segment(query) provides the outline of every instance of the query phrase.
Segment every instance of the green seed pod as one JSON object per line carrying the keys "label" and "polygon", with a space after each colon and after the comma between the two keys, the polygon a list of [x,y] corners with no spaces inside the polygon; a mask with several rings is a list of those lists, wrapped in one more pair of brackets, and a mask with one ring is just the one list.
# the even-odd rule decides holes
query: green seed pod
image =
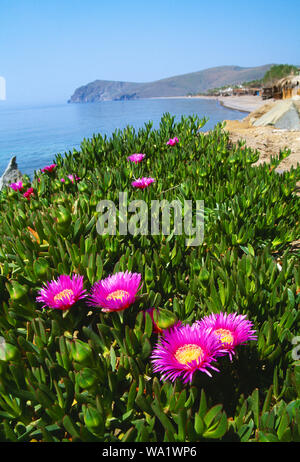
{"label": "green seed pod", "polygon": [[99,202],[99,200],[96,196],[92,196],[90,199],[90,206],[92,207],[96,207]]}
{"label": "green seed pod", "polygon": [[52,184],[53,189],[54,191],[58,191],[58,190],[62,189],[63,185],[63,183],[62,182],[58,180],[54,180]]}
{"label": "green seed pod", "polygon": [[17,191],[16,191],[11,188],[10,187],[7,193],[7,194],[9,198],[17,197],[18,194]]}
{"label": "green seed pod", "polygon": [[178,319],[175,313],[165,309],[154,309],[153,312],[153,320],[160,329],[166,329],[171,327],[178,322]]}
{"label": "green seed pod", "polygon": [[64,207],[60,206],[58,209],[56,216],[57,220],[57,223],[62,226],[69,226],[72,220],[72,218],[69,210]]}
{"label": "green seed pod", "polygon": [[206,281],[208,281],[210,276],[209,272],[204,268],[202,268],[199,275],[199,280],[203,282]]}
{"label": "green seed pod", "polygon": [[0,338],[1,342],[0,343],[0,360],[6,362],[18,359],[20,357],[20,353],[19,349],[15,346],[11,344],[6,342],[3,338]]}
{"label": "green seed pod", "polygon": [[84,408],[84,420],[85,424],[89,430],[93,433],[95,433],[98,435],[103,433],[104,431],[104,421],[102,416],[98,410],[88,405],[88,406]]}
{"label": "green seed pod", "polygon": [[81,370],[76,374],[76,381],[79,386],[84,389],[89,389],[93,387],[96,383],[98,378],[97,375],[92,369],[89,368],[85,368]]}
{"label": "green seed pod", "polygon": [[11,299],[15,301],[20,301],[26,296],[28,292],[28,288],[27,287],[22,285],[18,282],[16,281],[12,281],[11,284],[6,284],[7,289],[9,293]]}
{"label": "green seed pod", "polygon": [[81,182],[77,184],[78,190],[81,192],[85,192],[89,190],[89,189],[88,185],[84,182]]}
{"label": "green seed pod", "polygon": [[90,363],[90,361],[92,357],[92,351],[89,345],[86,343],[78,339],[72,343],[71,346],[71,355],[73,360],[79,363],[84,364]]}
{"label": "green seed pod", "polygon": [[46,259],[45,259],[41,257],[34,261],[33,266],[34,272],[37,277],[42,279],[48,274],[49,264]]}

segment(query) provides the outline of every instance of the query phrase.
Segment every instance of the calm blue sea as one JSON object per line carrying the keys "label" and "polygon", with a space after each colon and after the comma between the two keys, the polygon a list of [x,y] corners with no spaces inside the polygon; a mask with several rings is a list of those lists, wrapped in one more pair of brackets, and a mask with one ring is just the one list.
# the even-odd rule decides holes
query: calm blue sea
{"label": "calm blue sea", "polygon": [[0,175],[3,173],[11,157],[15,154],[20,172],[32,176],[33,172],[52,162],[56,153],[63,154],[74,148],[78,149],[83,138],[90,138],[93,134],[98,133],[109,135],[117,129],[121,129],[129,125],[137,129],[144,126],[144,122],[153,121],[153,128],[157,128],[163,114],[168,112],[179,120],[182,115],[197,115],[201,118],[205,117],[209,119],[202,131],[212,129],[219,121],[245,118],[245,113],[222,107],[219,102],[212,100],[183,98],[177,99],[165,99],[155,99],[124,101],[107,101],[98,103],[80,104],[53,104],[16,106],[6,101],[0,101]]}

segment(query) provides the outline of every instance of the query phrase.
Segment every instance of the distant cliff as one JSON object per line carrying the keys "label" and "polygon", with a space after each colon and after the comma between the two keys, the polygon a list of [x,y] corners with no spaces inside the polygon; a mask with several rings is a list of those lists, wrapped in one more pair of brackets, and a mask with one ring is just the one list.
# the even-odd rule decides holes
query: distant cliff
{"label": "distant cliff", "polygon": [[81,103],[96,102],[108,100],[122,100],[157,97],[185,96],[191,93],[202,93],[212,88],[218,88],[227,85],[232,85],[254,80],[261,79],[270,68],[271,64],[257,67],[221,66],[200,71],[167,78],[147,83],[124,82],[120,81],[96,80],[86,85],[79,87],[70,98],[69,103]]}

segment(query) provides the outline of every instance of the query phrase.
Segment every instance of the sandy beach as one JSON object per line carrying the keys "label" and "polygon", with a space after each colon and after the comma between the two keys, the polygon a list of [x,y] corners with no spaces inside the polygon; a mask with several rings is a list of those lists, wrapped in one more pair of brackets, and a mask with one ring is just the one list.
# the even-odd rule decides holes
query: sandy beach
{"label": "sandy beach", "polygon": [[[248,113],[252,112],[256,110],[262,106],[267,102],[260,96],[246,95],[242,95],[240,96],[233,96],[217,97],[218,101],[224,106],[228,108],[237,110]],[[272,100],[267,100],[270,101]]]}
{"label": "sandy beach", "polygon": [[[255,165],[270,163],[271,157],[279,155],[280,151],[290,150],[290,154],[284,159],[275,170],[280,174],[293,168],[297,168],[300,163],[300,130],[275,129],[273,125],[259,126],[254,126],[253,122],[266,113],[272,106],[272,100],[268,100],[259,106],[241,120],[225,120],[225,129],[229,135],[230,142],[234,144],[238,144],[240,140],[244,141],[247,147],[251,148],[259,152],[259,158]],[[297,182],[296,194],[300,195],[300,182]]]}
{"label": "sandy beach", "polygon": [[153,97],[149,99],[181,99],[185,98],[189,99],[193,98],[194,99],[198,99],[217,100],[225,107],[243,112],[248,113],[252,112],[260,107],[265,104],[265,101],[259,96],[246,95],[236,96],[223,96],[225,97],[217,96],[212,96],[201,95],[197,96],[183,96],[161,97]]}

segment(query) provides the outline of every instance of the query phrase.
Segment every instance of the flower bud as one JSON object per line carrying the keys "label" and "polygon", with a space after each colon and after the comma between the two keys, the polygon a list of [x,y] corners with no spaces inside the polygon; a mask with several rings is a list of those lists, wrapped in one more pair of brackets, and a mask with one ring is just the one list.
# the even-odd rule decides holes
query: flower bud
{"label": "flower bud", "polygon": [[12,281],[11,284],[8,284],[6,285],[11,299],[15,301],[20,301],[26,296],[28,292],[28,288],[25,286],[16,281]]}
{"label": "flower bud", "polygon": [[88,368],[84,368],[77,373],[76,377],[76,381],[79,386],[84,389],[89,389],[93,387],[93,385],[95,385],[97,381],[97,375],[92,369]]}
{"label": "flower bud", "polygon": [[3,361],[7,362],[9,361],[18,359],[20,357],[20,353],[19,349],[15,346],[11,344],[6,342],[3,338],[0,338],[1,342],[0,343],[0,360]]}
{"label": "flower bud", "polygon": [[93,433],[100,434],[104,432],[104,423],[103,418],[100,412],[96,409],[89,405],[84,408],[84,420],[85,424],[89,430]]}
{"label": "flower bud", "polygon": [[77,339],[75,342],[71,343],[71,355],[73,360],[77,362],[85,364],[90,362],[90,360],[92,357],[92,351],[89,345],[86,343],[82,341]]}
{"label": "flower bud", "polygon": [[164,329],[168,329],[174,325],[178,322],[178,318],[177,317],[174,313],[170,311],[165,309],[152,308],[148,310],[147,310],[150,315],[152,319],[153,323],[154,332],[159,333],[161,333]]}

